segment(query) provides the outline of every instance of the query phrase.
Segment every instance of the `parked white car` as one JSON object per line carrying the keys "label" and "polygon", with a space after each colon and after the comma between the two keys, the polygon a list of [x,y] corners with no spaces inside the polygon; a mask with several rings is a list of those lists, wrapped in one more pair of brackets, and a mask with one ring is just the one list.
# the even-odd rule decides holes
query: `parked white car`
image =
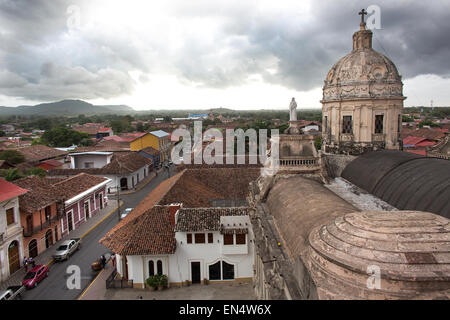
{"label": "parked white car", "polygon": [[123,219],[134,209],[132,208],[128,208],[124,210],[121,215],[121,219]]}

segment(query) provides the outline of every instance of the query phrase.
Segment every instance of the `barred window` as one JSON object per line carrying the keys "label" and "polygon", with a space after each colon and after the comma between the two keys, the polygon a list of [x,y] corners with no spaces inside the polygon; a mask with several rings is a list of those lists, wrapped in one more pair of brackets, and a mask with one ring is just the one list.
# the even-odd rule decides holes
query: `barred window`
{"label": "barred window", "polygon": [[192,234],[188,233],[187,236],[187,243],[190,244],[192,243]]}
{"label": "barred window", "polygon": [[378,134],[382,134],[383,132],[383,120],[384,116],[382,115],[376,115],[375,118],[375,133]]}
{"label": "barred window", "polygon": [[194,235],[195,239],[195,243],[205,243],[205,234],[203,233],[197,233]]}
{"label": "barred window", "polygon": [[208,233],[208,243],[213,243],[213,233]]}
{"label": "barred window", "polygon": [[233,245],[234,243],[234,239],[233,234],[225,234],[223,235],[224,239],[224,245]]}
{"label": "barred window", "polygon": [[236,234],[236,244],[246,244],[246,234]]}
{"label": "barred window", "polygon": [[347,134],[351,134],[353,133],[352,126],[352,116],[343,116],[343,122],[342,129],[342,133]]}

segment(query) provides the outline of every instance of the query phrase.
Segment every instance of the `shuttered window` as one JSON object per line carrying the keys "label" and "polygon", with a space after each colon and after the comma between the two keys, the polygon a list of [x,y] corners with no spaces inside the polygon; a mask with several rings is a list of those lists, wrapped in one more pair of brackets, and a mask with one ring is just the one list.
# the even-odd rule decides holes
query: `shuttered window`
{"label": "shuttered window", "polygon": [[6,210],[6,217],[7,225],[10,225],[15,223],[14,210],[14,208],[11,208]]}
{"label": "shuttered window", "polygon": [[224,245],[232,245],[234,244],[233,235],[234,234],[224,234]]}
{"label": "shuttered window", "polygon": [[196,233],[195,236],[195,241],[196,245],[198,243],[205,243],[205,234],[203,233]]}

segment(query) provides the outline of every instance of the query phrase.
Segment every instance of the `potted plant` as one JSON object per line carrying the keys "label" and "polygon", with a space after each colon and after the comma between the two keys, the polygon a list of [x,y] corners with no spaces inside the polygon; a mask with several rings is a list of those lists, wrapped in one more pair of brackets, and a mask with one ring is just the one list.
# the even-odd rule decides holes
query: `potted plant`
{"label": "potted plant", "polygon": [[168,281],[168,279],[166,275],[159,275],[158,284],[158,290],[162,290],[167,287]]}
{"label": "potted plant", "polygon": [[158,285],[158,279],[157,275],[153,275],[146,279],[146,282],[149,287],[150,287],[151,291],[155,291]]}

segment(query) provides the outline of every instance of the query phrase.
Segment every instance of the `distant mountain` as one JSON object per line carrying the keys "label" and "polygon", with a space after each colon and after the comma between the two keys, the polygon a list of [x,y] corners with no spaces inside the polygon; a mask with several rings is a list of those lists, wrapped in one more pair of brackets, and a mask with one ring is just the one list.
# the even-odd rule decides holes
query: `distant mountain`
{"label": "distant mountain", "polygon": [[46,103],[40,104],[33,106],[4,107],[0,107],[0,116],[23,115],[61,116],[76,116],[81,114],[90,115],[98,114],[127,113],[133,113],[136,111],[127,105],[105,105],[99,106],[91,104],[81,100],[63,100],[58,102]]}

